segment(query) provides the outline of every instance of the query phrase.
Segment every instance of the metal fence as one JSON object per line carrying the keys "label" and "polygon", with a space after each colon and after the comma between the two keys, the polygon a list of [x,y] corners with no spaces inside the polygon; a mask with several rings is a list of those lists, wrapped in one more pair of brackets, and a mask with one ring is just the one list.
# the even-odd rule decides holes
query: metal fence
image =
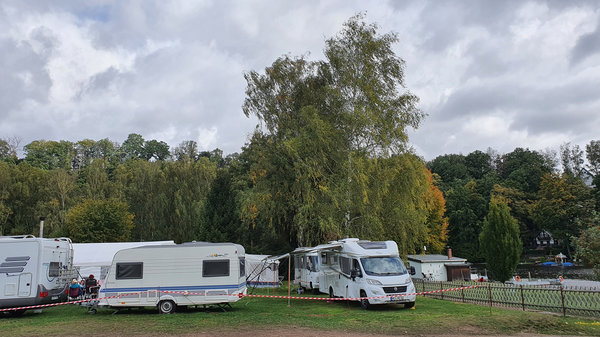
{"label": "metal fence", "polygon": [[[596,288],[570,287],[564,287],[560,285],[536,286],[496,283],[480,283],[481,287],[428,294],[426,296],[439,299],[497,307],[550,312],[576,316],[600,317],[600,289]],[[440,282],[415,279],[414,283],[418,291],[425,292],[473,285],[473,282]]]}

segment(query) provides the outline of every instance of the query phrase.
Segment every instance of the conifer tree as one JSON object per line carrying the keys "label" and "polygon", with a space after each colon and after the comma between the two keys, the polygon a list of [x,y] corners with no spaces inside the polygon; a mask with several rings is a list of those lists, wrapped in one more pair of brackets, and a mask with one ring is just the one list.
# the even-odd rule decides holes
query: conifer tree
{"label": "conifer tree", "polygon": [[519,228],[516,220],[511,216],[509,207],[501,200],[497,198],[493,198],[490,202],[489,212],[484,222],[483,228],[479,238],[482,254],[485,258],[487,267],[490,272],[493,279],[501,281],[506,281],[511,277],[519,261],[522,250],[522,243],[519,234]]}

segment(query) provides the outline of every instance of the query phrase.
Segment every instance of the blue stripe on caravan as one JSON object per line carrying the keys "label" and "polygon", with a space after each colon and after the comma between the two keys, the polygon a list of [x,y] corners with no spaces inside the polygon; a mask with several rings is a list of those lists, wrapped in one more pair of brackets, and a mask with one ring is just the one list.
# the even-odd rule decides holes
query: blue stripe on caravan
{"label": "blue stripe on caravan", "polygon": [[200,290],[223,289],[237,289],[246,286],[246,282],[236,285],[217,285],[195,286],[181,286],[159,287],[139,287],[117,288],[108,288],[100,289],[100,292],[106,293],[121,292],[140,292],[153,290],[176,291],[195,291]]}

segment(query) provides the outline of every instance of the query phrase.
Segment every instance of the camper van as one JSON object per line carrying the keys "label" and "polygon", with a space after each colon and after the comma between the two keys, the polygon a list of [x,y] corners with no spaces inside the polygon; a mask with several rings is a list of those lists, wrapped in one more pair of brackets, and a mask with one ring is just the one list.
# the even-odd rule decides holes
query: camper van
{"label": "camper van", "polygon": [[245,250],[241,245],[230,243],[191,242],[182,244],[145,246],[121,250],[115,254],[107,276],[100,289],[100,302],[97,306],[124,307],[135,307],[156,306],[160,313],[173,313],[177,306],[219,305],[237,301],[241,294],[246,295],[245,258]]}
{"label": "camper van", "polygon": [[[65,291],[69,282],[73,277],[72,265],[73,253],[71,240],[67,238],[37,238],[31,235],[0,237],[0,308],[9,308],[38,305],[64,301],[66,297]],[[25,310],[19,310],[14,313],[21,313]]]}
{"label": "camper van", "polygon": [[293,283],[298,285],[302,292],[305,290],[319,291],[320,263],[319,264],[320,254],[320,249],[318,245],[317,247],[300,247],[294,250],[291,254],[293,256],[294,266],[294,279]]}
{"label": "camper van", "polygon": [[411,277],[414,272],[414,267],[409,274],[399,255],[396,241],[376,241],[361,240],[354,238],[348,238],[320,246],[321,270],[319,285],[319,290],[331,297],[362,298],[360,302],[362,309],[367,309],[373,304],[386,304],[390,303],[403,304],[407,308],[413,307],[416,299],[415,290]]}

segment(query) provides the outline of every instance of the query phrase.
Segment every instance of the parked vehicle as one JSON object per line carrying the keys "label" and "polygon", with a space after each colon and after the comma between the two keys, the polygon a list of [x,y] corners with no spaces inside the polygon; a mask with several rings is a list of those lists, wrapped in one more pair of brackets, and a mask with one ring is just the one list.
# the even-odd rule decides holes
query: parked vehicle
{"label": "parked vehicle", "polygon": [[[31,235],[23,235],[19,236],[0,236],[0,308],[9,308],[38,305],[65,301],[67,295],[65,291],[74,274],[72,267],[73,253],[71,240],[67,238],[37,238]],[[26,310],[18,310],[13,313],[22,313]]]}
{"label": "parked vehicle", "polygon": [[311,290],[318,293],[319,289],[320,265],[319,261],[320,257],[320,251],[319,246],[316,247],[300,247],[294,250],[291,254],[293,256],[294,266],[294,278],[293,283],[299,286],[300,292],[304,292],[306,290]]}
{"label": "parked vehicle", "polygon": [[330,297],[361,298],[360,302],[363,309],[368,309],[372,304],[401,303],[407,308],[413,307],[416,299],[415,290],[411,277],[414,273],[414,268],[410,268],[410,274],[406,268],[404,262],[400,259],[396,242],[392,241],[379,241],[375,242],[353,238],[348,238],[319,246],[321,266],[321,270],[319,282],[319,290],[323,293],[327,293]]}
{"label": "parked vehicle", "polygon": [[100,299],[99,306],[124,307],[156,306],[160,313],[173,313],[177,306],[222,305],[239,300],[239,294],[246,294],[245,259],[245,250],[241,245],[230,243],[193,242],[175,245],[163,245],[145,246],[121,250],[115,254],[107,276],[100,289]]}

